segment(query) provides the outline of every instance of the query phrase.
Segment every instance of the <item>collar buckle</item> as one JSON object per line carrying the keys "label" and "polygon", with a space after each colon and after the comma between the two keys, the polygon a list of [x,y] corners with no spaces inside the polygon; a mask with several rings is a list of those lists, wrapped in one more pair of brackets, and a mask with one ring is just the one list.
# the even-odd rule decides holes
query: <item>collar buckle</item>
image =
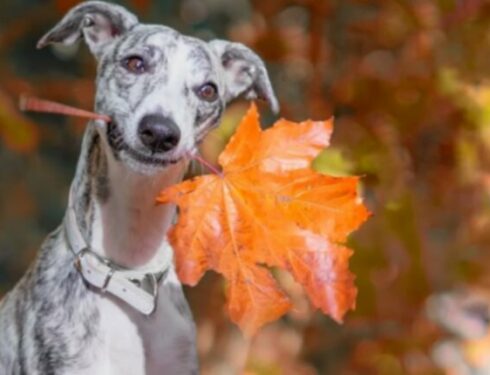
{"label": "collar buckle", "polygon": [[88,248],[84,248],[75,255],[74,265],[85,281],[102,293],[108,293],[117,297],[132,306],[132,307],[146,315],[150,315],[156,309],[159,283],[168,272],[168,268],[161,272],[157,273],[140,273],[133,270],[129,270],[114,264]]}

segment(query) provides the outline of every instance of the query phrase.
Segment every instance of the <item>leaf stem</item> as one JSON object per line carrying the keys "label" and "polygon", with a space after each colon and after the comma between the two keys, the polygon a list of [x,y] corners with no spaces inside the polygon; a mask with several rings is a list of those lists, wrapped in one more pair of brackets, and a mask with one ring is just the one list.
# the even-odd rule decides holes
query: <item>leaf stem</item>
{"label": "leaf stem", "polygon": [[224,175],[222,171],[221,171],[212,164],[206,160],[201,156],[197,154],[193,155],[191,155],[191,158],[197,161],[202,165],[206,167],[214,174],[219,176],[220,177],[224,177]]}

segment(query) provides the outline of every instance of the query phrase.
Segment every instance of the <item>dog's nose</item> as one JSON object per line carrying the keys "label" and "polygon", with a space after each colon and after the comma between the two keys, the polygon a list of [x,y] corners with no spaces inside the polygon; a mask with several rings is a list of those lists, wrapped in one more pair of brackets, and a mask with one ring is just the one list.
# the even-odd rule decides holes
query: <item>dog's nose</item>
{"label": "dog's nose", "polygon": [[142,118],[139,125],[138,132],[140,138],[143,144],[149,148],[153,152],[165,152],[171,150],[178,144],[181,135],[180,130],[174,121],[170,118],[159,115],[153,115],[147,115]]}

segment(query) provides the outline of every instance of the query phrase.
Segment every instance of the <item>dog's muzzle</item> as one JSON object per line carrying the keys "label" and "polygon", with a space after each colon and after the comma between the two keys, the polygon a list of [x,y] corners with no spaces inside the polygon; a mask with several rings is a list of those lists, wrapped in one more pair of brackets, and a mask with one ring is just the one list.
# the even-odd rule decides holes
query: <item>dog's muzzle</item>
{"label": "dog's muzzle", "polygon": [[[166,156],[164,150],[169,151],[176,146],[180,137],[180,132],[172,135],[168,133],[168,129],[153,129],[152,132],[145,132],[145,136],[141,135],[143,144],[147,147],[147,153],[141,150],[137,150],[129,145],[124,139],[123,135],[117,123],[112,122],[108,123],[106,132],[108,143],[115,155],[119,155],[121,152],[126,153],[129,157],[142,164],[164,167],[180,162],[181,158],[170,158]],[[143,137],[145,140],[143,143]]]}

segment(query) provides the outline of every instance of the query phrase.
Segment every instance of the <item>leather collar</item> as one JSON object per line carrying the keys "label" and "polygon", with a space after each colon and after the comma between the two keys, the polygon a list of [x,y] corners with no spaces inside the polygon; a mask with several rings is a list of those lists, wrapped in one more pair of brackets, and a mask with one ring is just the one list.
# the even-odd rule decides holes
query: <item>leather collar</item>
{"label": "leather collar", "polygon": [[69,247],[75,256],[74,265],[86,282],[102,293],[108,293],[118,298],[143,314],[149,315],[156,309],[158,294],[158,286],[166,276],[172,264],[172,251],[170,247],[165,251],[165,256],[157,272],[148,272],[144,270],[129,269],[118,265],[91,249],[80,230],[72,203],[72,194],[70,194],[69,205],[64,222],[65,233]]}

